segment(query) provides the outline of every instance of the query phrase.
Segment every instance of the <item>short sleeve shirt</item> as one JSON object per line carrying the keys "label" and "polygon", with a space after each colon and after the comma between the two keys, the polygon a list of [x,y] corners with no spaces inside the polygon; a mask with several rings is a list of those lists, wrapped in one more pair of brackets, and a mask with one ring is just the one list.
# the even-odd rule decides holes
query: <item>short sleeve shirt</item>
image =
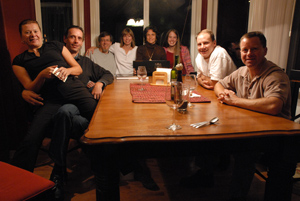
{"label": "short sleeve shirt", "polygon": [[[69,68],[69,66],[63,57],[62,52],[64,45],[63,43],[56,41],[48,42],[43,44],[41,48],[38,49],[40,56],[37,56],[32,52],[25,51],[21,54],[15,57],[13,61],[13,65],[17,65],[25,68],[29,75],[33,81],[41,71],[46,68],[55,65],[59,67],[64,67]],[[45,83],[39,92],[45,100],[54,101],[62,101],[64,97],[64,99],[68,98],[68,93],[78,89],[85,88],[84,84],[79,80],[74,78],[74,76],[69,76],[65,83],[56,78],[52,79],[46,79]]]}
{"label": "short sleeve shirt", "polygon": [[275,64],[270,61],[265,60],[260,74],[251,80],[250,75],[246,66],[240,68],[219,82],[224,88],[229,89],[234,91],[238,97],[242,98],[251,99],[256,99],[266,97],[275,97],[281,99],[283,102],[283,107],[281,112],[279,116],[290,119],[291,98],[289,78],[283,70]]}
{"label": "short sleeve shirt", "polygon": [[40,53],[40,57],[38,57],[32,52],[25,51],[21,54],[15,57],[12,65],[16,65],[24,67],[27,71],[31,79],[34,80],[41,71],[49,66],[58,65],[58,67],[69,67],[69,66],[62,56],[62,51],[64,44],[60,42],[54,41],[52,42],[48,42],[43,44],[42,47],[38,49],[39,53]]}
{"label": "short sleeve shirt", "polygon": [[214,50],[211,54],[209,60],[208,64],[200,53],[199,52],[196,58],[197,74],[202,74],[208,77],[212,80],[217,81],[224,78],[226,76],[233,72],[236,68],[236,67],[230,56],[228,54],[225,49],[219,46],[216,46]]}

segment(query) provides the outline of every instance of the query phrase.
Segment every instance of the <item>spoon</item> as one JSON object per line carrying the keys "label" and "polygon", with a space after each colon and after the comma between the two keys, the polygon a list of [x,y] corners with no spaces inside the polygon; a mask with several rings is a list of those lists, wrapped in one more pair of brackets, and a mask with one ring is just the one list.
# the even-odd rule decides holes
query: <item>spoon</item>
{"label": "spoon", "polygon": [[219,121],[219,118],[217,117],[212,118],[210,121],[208,121],[202,122],[194,124],[191,124],[191,126],[195,127],[193,128],[198,128],[212,124],[214,124]]}

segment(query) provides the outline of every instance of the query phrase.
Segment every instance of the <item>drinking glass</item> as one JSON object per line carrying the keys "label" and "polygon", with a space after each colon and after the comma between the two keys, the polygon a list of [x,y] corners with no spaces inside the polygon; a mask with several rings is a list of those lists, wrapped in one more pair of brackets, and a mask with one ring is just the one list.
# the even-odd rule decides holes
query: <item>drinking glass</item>
{"label": "drinking glass", "polygon": [[138,78],[141,82],[142,87],[138,90],[142,91],[146,89],[144,88],[143,87],[143,81],[146,79],[147,75],[147,71],[145,66],[138,66],[137,74]]}
{"label": "drinking glass", "polygon": [[[176,82],[176,81],[171,83],[171,87],[166,87],[165,98],[166,103],[173,111],[172,124],[166,127],[166,128],[174,131],[182,128],[180,127],[182,126],[175,124],[175,113],[176,109],[177,109],[184,104],[186,98],[189,95],[185,96],[182,89],[183,87],[183,83],[181,82]],[[170,92],[173,90],[174,93]]]}
{"label": "drinking glass", "polygon": [[182,96],[181,98],[183,99],[183,103],[177,110],[178,112],[183,114],[187,113],[187,109],[189,101],[190,93],[190,86],[188,84],[184,83],[185,84],[182,84],[181,88],[177,90],[181,90],[181,96]]}
{"label": "drinking glass", "polygon": [[[189,85],[190,87],[190,92],[189,94],[191,99],[193,91],[196,89],[197,85],[196,75],[192,74],[187,74],[185,78],[185,82],[184,83]],[[194,107],[194,103],[193,105],[190,101],[188,104],[188,107]]]}

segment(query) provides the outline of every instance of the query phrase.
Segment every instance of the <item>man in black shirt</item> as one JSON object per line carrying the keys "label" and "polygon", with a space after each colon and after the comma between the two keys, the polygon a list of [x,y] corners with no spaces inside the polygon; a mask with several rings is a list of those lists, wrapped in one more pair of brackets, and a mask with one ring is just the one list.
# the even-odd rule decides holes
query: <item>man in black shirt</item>
{"label": "man in black shirt", "polygon": [[[51,142],[49,150],[49,154],[55,163],[50,179],[56,183],[55,196],[58,199],[63,199],[63,187],[66,180],[66,154],[70,137],[77,139],[79,139],[89,124],[88,120],[80,115],[78,108],[72,104],[65,104],[59,108],[58,112],[53,117],[53,125],[51,125],[52,129]],[[82,46],[84,39],[84,32],[82,28],[78,26],[70,26],[67,30],[64,36],[64,41],[67,48],[82,68],[83,73],[77,77],[85,84],[92,94],[95,99],[99,101],[103,90],[107,85],[112,83],[114,79],[113,75],[107,70],[92,62],[89,58],[79,55],[79,52]],[[32,105],[43,105],[43,98],[39,95],[32,91],[24,90],[22,94],[23,99]]]}

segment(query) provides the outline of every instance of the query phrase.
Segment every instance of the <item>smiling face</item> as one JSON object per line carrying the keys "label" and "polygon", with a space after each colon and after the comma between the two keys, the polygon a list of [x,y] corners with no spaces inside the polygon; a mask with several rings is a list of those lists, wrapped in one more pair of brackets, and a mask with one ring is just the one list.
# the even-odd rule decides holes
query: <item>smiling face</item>
{"label": "smiling face", "polygon": [[267,53],[267,49],[266,47],[264,48],[261,43],[259,38],[257,37],[253,37],[251,38],[243,38],[240,43],[241,53],[241,58],[244,64],[248,67],[252,68],[256,68],[260,67],[260,65],[264,60]]}
{"label": "smiling face", "polygon": [[125,35],[123,35],[123,39],[124,45],[129,46],[131,46],[132,41],[132,37],[129,33]]}
{"label": "smiling face", "polygon": [[177,34],[176,36],[175,32],[171,31],[168,36],[168,43],[170,47],[174,47],[177,43],[178,39]]}
{"label": "smiling face", "polygon": [[156,40],[156,33],[151,29],[150,28],[146,34],[146,38],[147,42],[151,44],[155,44]]}
{"label": "smiling face", "polygon": [[216,42],[215,40],[213,41],[208,33],[202,33],[197,36],[197,46],[198,52],[205,58],[203,59],[208,59],[216,46]]}
{"label": "smiling face", "polygon": [[108,53],[109,49],[112,44],[112,42],[110,36],[111,35],[106,35],[108,36],[101,37],[100,40],[99,44],[100,50],[104,53]]}
{"label": "smiling face", "polygon": [[69,49],[69,50],[73,56],[76,56],[80,50],[82,46],[83,42],[83,34],[81,30],[77,28],[70,28],[68,32],[68,37],[64,39],[64,41],[66,44],[67,49]]}
{"label": "smiling face", "polygon": [[34,23],[30,23],[28,24],[22,25],[22,32],[21,36],[22,42],[23,42],[28,45],[29,50],[31,50],[36,49],[41,47],[43,43],[43,39],[41,31],[38,25],[39,24]]}

